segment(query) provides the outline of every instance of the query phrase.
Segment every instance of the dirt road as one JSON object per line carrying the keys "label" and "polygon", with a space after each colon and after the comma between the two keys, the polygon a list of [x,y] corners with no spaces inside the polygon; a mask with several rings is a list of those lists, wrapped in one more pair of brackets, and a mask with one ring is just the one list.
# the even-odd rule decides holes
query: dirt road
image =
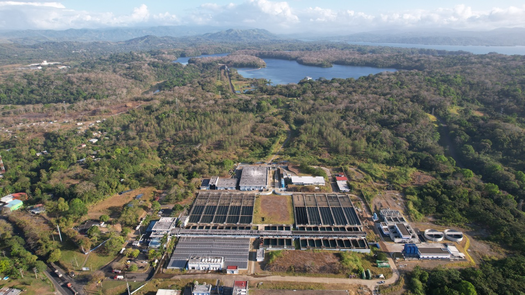
{"label": "dirt road", "polygon": [[[177,275],[172,277],[173,280],[180,279],[218,279],[224,282],[224,285],[232,285],[234,280],[246,280],[252,283],[265,282],[299,282],[310,283],[333,284],[352,284],[365,286],[371,290],[374,290],[380,280],[345,279],[343,278],[316,277],[298,276],[259,276],[237,275],[206,274],[205,274],[190,274],[186,275]],[[393,276],[387,280],[385,280],[385,285],[391,284],[397,281],[399,277],[399,272],[396,267],[391,258],[388,259],[393,271]]]}

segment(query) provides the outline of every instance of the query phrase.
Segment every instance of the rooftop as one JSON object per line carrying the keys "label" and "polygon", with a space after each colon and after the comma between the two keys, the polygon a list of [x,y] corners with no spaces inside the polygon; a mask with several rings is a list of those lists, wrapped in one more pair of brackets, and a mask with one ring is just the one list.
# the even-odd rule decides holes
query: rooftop
{"label": "rooftop", "polygon": [[203,237],[181,237],[174,251],[167,268],[184,268],[189,258],[193,256],[215,256],[224,257],[224,265],[232,266],[236,266],[240,269],[247,269],[250,243],[250,238],[225,238]]}
{"label": "rooftop", "polygon": [[256,166],[247,166],[243,167],[239,186],[266,186],[267,184],[267,169],[266,167]]}
{"label": "rooftop", "polygon": [[211,291],[212,285],[203,283],[205,284],[201,285],[195,285],[193,289],[193,292],[196,293],[200,292],[204,293],[209,292]]}
{"label": "rooftop", "polygon": [[406,236],[411,234],[408,231],[407,227],[403,224],[402,223],[398,223],[397,225],[396,223],[396,226],[399,230],[401,234]]}
{"label": "rooftop", "polygon": [[419,252],[425,254],[449,254],[448,250],[443,248],[423,248],[419,247]]}
{"label": "rooftop", "polygon": [[20,200],[14,200],[12,201],[8,203],[7,203],[6,207],[9,208],[17,206],[22,204],[24,203]]}
{"label": "rooftop", "polygon": [[235,178],[219,178],[217,183],[216,186],[218,188],[235,188],[237,184],[237,179]]}
{"label": "rooftop", "polygon": [[175,227],[176,225],[176,218],[174,217],[162,217],[154,224],[151,230],[154,231],[162,231],[169,230]]}
{"label": "rooftop", "polygon": [[325,181],[324,177],[318,176],[291,176],[291,180],[293,184],[298,184],[296,183],[305,184],[314,184],[325,185]]}

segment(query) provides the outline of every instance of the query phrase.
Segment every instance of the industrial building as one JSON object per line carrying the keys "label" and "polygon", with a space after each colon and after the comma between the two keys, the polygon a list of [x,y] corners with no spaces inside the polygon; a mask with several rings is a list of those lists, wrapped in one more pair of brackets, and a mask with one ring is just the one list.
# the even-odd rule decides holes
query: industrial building
{"label": "industrial building", "polygon": [[292,185],[303,185],[307,186],[311,185],[320,186],[325,186],[325,181],[324,177],[318,176],[292,176],[290,177]]}
{"label": "industrial building", "polygon": [[384,209],[379,212],[384,222],[378,223],[378,228],[384,235],[388,236],[396,243],[420,243],[417,233],[415,231],[399,211],[395,210],[388,209]]}
{"label": "industrial building", "polygon": [[195,295],[210,295],[211,293],[212,285],[204,283],[203,285],[199,285],[198,282],[193,286],[192,293],[190,294]]}
{"label": "industrial building", "polygon": [[465,259],[465,255],[458,250],[456,246],[444,244],[440,244],[434,247],[430,246],[418,246],[414,244],[404,244],[404,249],[402,253],[406,258],[431,259],[461,260]]}
{"label": "industrial building", "polygon": [[268,187],[268,168],[261,166],[247,166],[243,167],[239,184],[240,191],[246,191],[263,190]]}
{"label": "industrial building", "polygon": [[238,238],[216,237],[187,237],[185,236],[180,238],[167,267],[169,269],[186,269],[189,267],[194,266],[188,263],[192,258],[199,257],[221,257],[223,260],[221,267],[236,266],[241,270],[246,270],[248,267],[248,260],[250,244],[250,238]]}
{"label": "industrial building", "polygon": [[168,269],[225,270],[229,273],[234,271],[235,266],[239,270],[246,270],[248,266],[248,258],[252,239],[258,239],[259,245],[256,257],[258,261],[264,260],[264,250],[288,249],[292,250],[299,246],[301,250],[318,249],[341,251],[353,251],[365,253],[370,253],[370,248],[366,240],[366,233],[349,196],[341,194],[294,194],[292,197],[295,216],[295,225],[266,225],[262,227],[252,227],[252,223],[256,194],[250,193],[237,193],[226,191],[205,191],[198,194],[188,216],[183,218],[183,227],[171,229],[171,234],[178,237],[178,243],[167,266]]}
{"label": "industrial building", "polygon": [[224,267],[224,259],[223,257],[215,256],[191,256],[188,260],[187,269],[192,270],[210,270],[219,271],[223,269]]}
{"label": "industrial building", "polygon": [[179,290],[163,289],[158,289],[156,293],[156,295],[180,295],[180,291]]}
{"label": "industrial building", "polygon": [[340,192],[350,192],[350,188],[348,184],[348,180],[347,177],[343,176],[336,176],[336,183]]}
{"label": "industrial building", "polygon": [[174,217],[161,217],[151,228],[151,233],[150,237],[153,238],[161,238],[165,235],[170,234],[172,229],[176,227],[176,223],[177,219]]}
{"label": "industrial building", "polygon": [[210,188],[210,179],[203,179],[201,183],[200,190],[209,190]]}
{"label": "industrial building", "polygon": [[219,190],[236,190],[238,179],[234,178],[219,178],[216,184],[216,189]]}

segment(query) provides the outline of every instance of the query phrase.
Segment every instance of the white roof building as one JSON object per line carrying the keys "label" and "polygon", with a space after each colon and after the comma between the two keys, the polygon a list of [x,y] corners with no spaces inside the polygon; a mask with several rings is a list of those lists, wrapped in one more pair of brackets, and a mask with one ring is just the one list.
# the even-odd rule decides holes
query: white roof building
{"label": "white roof building", "polygon": [[292,184],[297,185],[314,185],[325,186],[325,181],[324,177],[318,176],[291,176],[291,180]]}

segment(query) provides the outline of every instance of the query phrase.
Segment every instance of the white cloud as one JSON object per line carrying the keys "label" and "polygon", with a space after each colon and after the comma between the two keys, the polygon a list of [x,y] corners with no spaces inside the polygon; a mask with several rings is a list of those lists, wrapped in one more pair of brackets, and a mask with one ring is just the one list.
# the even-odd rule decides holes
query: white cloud
{"label": "white cloud", "polygon": [[0,7],[3,6],[25,6],[44,7],[62,8],[66,8],[63,4],[56,2],[31,2],[11,1],[0,1]]}
{"label": "white cloud", "polygon": [[143,25],[174,25],[180,22],[177,16],[169,13],[151,14],[145,4],[143,4],[133,9],[132,13],[121,15],[116,15],[112,12],[98,13],[68,9],[60,3],[56,2],[33,2],[11,1],[0,1],[0,30],[21,29],[57,29],[80,28],[92,28]]}
{"label": "white cloud", "polygon": [[176,15],[173,11],[155,14],[151,12],[145,4],[136,7],[123,14],[109,12],[101,13],[69,9],[63,4],[59,2],[31,0],[0,1],[0,29],[54,29],[162,25],[175,25],[179,24],[196,25],[214,25],[224,27],[249,27],[264,28],[277,33],[304,32],[323,32],[330,31],[336,33],[395,28],[436,28],[434,27],[461,29],[492,29],[500,27],[525,27],[525,5],[480,11],[472,7],[461,4],[454,7],[445,7],[434,10],[415,9],[394,11],[381,14],[369,14],[354,10],[338,10],[322,7],[322,1],[319,6],[302,9],[293,9],[294,1],[250,0],[240,0],[244,2],[221,5],[214,3],[206,3],[183,15]]}

